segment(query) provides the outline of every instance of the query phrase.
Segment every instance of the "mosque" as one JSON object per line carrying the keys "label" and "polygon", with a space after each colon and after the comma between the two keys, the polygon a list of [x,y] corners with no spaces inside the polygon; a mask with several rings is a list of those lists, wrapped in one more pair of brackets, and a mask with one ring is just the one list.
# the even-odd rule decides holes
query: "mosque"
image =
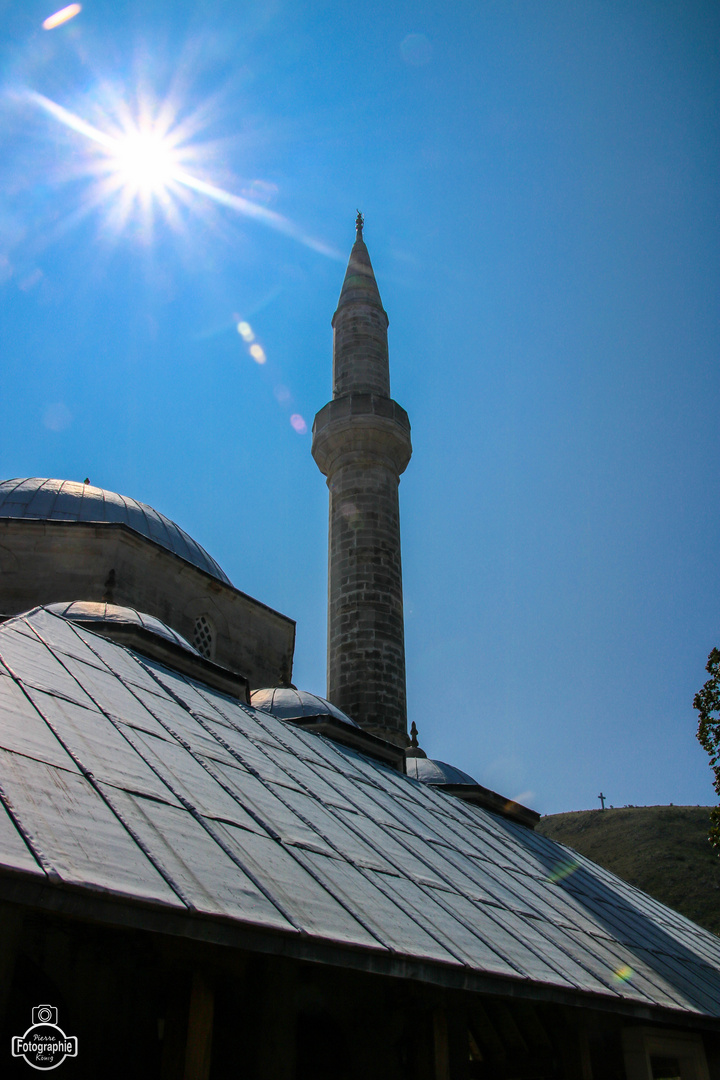
{"label": "mosque", "polygon": [[295,622],[237,589],[213,558],[171,519],[134,499],[76,481],[30,478],[0,482],[0,1023],[6,1074],[60,1066],[67,1077],[278,1080],[531,1080],[720,1080],[720,939],[579,855],[533,831],[537,813],[478,784],[458,767],[426,758],[407,722],[398,485],[412,452],[408,414],[391,398],[385,313],[358,216],[356,235],[333,321],[333,397],[314,419],[312,454],[329,488],[328,699],[292,685]]}

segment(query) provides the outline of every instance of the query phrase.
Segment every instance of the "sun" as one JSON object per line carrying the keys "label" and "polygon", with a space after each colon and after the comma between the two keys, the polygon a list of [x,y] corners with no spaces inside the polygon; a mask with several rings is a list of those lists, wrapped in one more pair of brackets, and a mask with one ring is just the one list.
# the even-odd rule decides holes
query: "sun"
{"label": "sun", "polygon": [[173,183],[180,165],[177,152],[166,136],[152,130],[138,130],[126,134],[116,140],[108,156],[108,169],[114,176],[117,186],[128,188],[131,192],[143,195],[160,195]]}
{"label": "sun", "polygon": [[149,115],[147,110],[138,119],[125,114],[115,131],[97,142],[96,169],[98,175],[100,196],[107,201],[106,222],[112,232],[119,233],[133,217],[140,223],[143,234],[150,238],[154,230],[153,224],[157,213],[174,228],[182,228],[181,207],[188,201],[183,189],[184,166],[191,149],[183,143],[183,127],[169,125]]}
{"label": "sun", "polygon": [[83,160],[83,169],[95,182],[85,204],[89,210],[106,203],[105,223],[112,234],[119,235],[132,218],[139,220],[141,236],[151,240],[156,212],[177,232],[185,228],[186,210],[206,217],[211,203],[217,204],[294,239],[309,248],[335,260],[343,261],[343,255],[330,245],[311,235],[287,218],[244,194],[236,194],[209,182],[197,174],[211,147],[196,142],[208,110],[201,106],[181,119],[179,107],[171,100],[159,101],[138,99],[136,110],[132,111],[123,97],[112,102],[99,117],[101,128],[36,91],[27,91],[26,98],[63,125],[86,139],[89,145]]}

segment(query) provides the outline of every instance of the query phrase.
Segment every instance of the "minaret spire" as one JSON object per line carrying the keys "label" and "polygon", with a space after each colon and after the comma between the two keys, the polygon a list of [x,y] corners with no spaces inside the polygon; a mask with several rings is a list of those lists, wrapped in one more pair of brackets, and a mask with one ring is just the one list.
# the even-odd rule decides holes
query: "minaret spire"
{"label": "minaret spire", "polygon": [[327,479],[330,497],[328,631],[328,698],[364,728],[404,747],[409,742],[407,734],[403,609],[398,494],[399,478],[411,456],[410,425],[406,413],[390,396],[387,332],[388,323],[363,235],[364,216],[357,211],[356,235],[333,321],[333,398],[314,418],[312,454]]}

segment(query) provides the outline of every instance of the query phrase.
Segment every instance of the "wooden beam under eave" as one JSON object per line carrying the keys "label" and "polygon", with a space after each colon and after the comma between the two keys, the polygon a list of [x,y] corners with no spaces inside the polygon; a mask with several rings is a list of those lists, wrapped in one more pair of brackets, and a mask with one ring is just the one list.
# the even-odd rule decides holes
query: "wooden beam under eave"
{"label": "wooden beam under eave", "polygon": [[450,1073],[450,1060],[447,1017],[443,1008],[436,1008],[433,1014],[434,1046],[435,1070],[435,1080],[451,1080]]}
{"label": "wooden beam under eave", "polygon": [[196,970],[193,975],[189,1011],[183,1080],[209,1080],[212,1049],[214,1004],[214,993],[212,987],[202,972]]}
{"label": "wooden beam under eave", "polygon": [[0,1024],[4,1023],[5,1017],[5,1011],[8,1001],[14,973],[16,957],[22,934],[23,922],[23,909],[13,904],[0,903]]}

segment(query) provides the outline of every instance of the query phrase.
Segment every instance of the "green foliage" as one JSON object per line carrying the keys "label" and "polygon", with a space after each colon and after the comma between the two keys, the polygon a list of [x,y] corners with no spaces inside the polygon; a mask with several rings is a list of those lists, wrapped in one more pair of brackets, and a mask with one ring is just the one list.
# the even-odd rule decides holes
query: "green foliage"
{"label": "green foliage", "polygon": [[[698,740],[710,756],[710,763],[715,775],[714,786],[716,792],[720,797],[720,650],[714,647],[709,656],[706,669],[711,676],[694,698],[693,705],[699,713],[697,736]],[[720,805],[711,811],[711,826],[709,837],[714,846],[720,850]]]}

